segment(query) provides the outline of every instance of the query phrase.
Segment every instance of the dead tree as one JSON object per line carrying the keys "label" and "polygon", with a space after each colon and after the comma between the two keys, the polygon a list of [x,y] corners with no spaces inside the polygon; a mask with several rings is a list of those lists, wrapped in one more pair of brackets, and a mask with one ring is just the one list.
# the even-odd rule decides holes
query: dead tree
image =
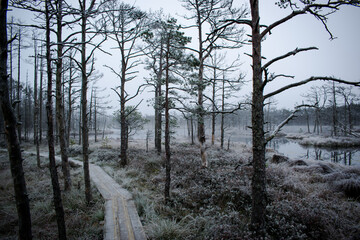
{"label": "dead tree", "polygon": [[51,19],[53,14],[50,10],[50,5],[52,4],[50,0],[46,0],[45,3],[46,32],[46,51],[47,73],[47,106],[46,104],[47,112],[48,129],[47,133],[49,153],[49,159],[50,163],[49,165],[53,190],[53,200],[55,209],[58,228],[58,235],[59,239],[66,239],[66,229],[64,215],[64,209],[63,209],[61,193],[56,166],[55,158],[54,139],[53,113],[52,88],[52,65],[51,54],[50,29]]}
{"label": "dead tree", "polygon": [[142,86],[138,87],[137,92],[133,95],[129,95],[126,90],[126,83],[127,83],[135,78],[137,72],[135,68],[139,65],[140,62],[139,57],[143,55],[143,52],[139,49],[137,49],[137,44],[143,31],[144,26],[146,19],[146,14],[138,9],[127,4],[113,0],[104,5],[107,11],[104,11],[103,17],[101,23],[105,28],[104,33],[117,44],[117,48],[120,54],[120,72],[111,66],[107,66],[120,80],[120,85],[115,89],[113,89],[119,97],[120,105],[121,130],[120,163],[121,167],[128,164],[127,153],[127,149],[128,141],[127,136],[126,111],[126,104],[140,93]]}
{"label": "dead tree", "polygon": [[40,169],[41,162],[40,164],[40,155],[39,136],[39,112],[38,85],[38,62],[37,43],[35,35],[35,31],[34,34],[34,97],[34,119],[33,123],[34,137],[34,143],[36,147],[37,165]]}
{"label": "dead tree", "polygon": [[23,161],[18,136],[16,130],[17,120],[10,99],[8,80],[7,62],[8,58],[7,53],[8,44],[12,42],[15,39],[12,35],[10,40],[7,39],[7,33],[6,24],[7,22],[8,0],[1,0],[0,5],[0,100],[1,108],[4,120],[5,132],[7,143],[12,176],[14,184],[15,199],[18,216],[19,230],[19,239],[32,239],[31,220],[29,202],[26,185],[22,162]]}
{"label": "dead tree", "polygon": [[62,37],[62,29],[64,24],[63,19],[63,0],[57,0],[55,8],[56,10],[56,22],[57,30],[56,28],[57,46],[56,73],[56,87],[55,91],[56,101],[56,119],[59,136],[61,154],[62,166],[62,170],[64,177],[64,182],[65,190],[71,189],[71,185],[70,168],[68,158],[68,146],[66,137],[64,112],[63,97],[62,87],[63,59],[64,58],[63,51],[64,43]]}
{"label": "dead tree", "polygon": [[271,79],[263,79],[264,72],[273,64],[301,52],[317,49],[313,47],[300,49],[298,48],[290,52],[270,60],[266,63],[262,65],[262,54],[261,50],[262,42],[265,38],[272,30],[295,17],[306,14],[312,15],[322,22],[331,37],[333,37],[326,24],[326,20],[330,14],[337,11],[341,5],[360,6],[360,1],[334,1],[330,0],[325,3],[316,1],[299,1],[287,0],[276,3],[283,8],[291,8],[292,12],[288,15],[269,25],[264,25],[260,23],[259,0],[250,0],[251,16],[250,20],[241,18],[225,20],[224,27],[235,23],[245,25],[251,27],[252,61],[253,74],[252,79],[253,84],[252,103],[253,165],[252,190],[252,203],[251,228],[254,232],[255,236],[264,238],[266,234],[266,219],[265,221],[267,200],[266,195],[266,178],[265,155],[265,147],[267,142],[264,131],[264,100],[268,98],[276,95],[288,89],[303,85],[317,80],[321,80],[339,82],[357,85],[360,84],[345,81],[334,77],[311,77],[302,81],[290,84],[264,95],[264,90],[265,86],[276,78],[281,77],[287,77],[284,75],[276,75]]}
{"label": "dead tree", "polygon": [[[228,40],[233,43],[232,47],[238,47],[241,43],[240,39],[242,36],[242,30],[238,30],[232,26],[228,25],[218,30],[219,19],[229,17],[236,15],[242,15],[245,13],[234,9],[232,6],[232,1],[228,1],[216,0],[212,1],[204,0],[182,0],[186,9],[192,13],[191,17],[186,17],[186,19],[195,21],[194,27],[196,28],[198,40],[198,49],[189,49],[198,55],[198,59],[199,64],[198,68],[197,85],[198,92],[197,97],[197,111],[198,133],[198,138],[200,145],[200,151],[202,164],[203,168],[208,166],[208,162],[206,156],[206,148],[205,143],[206,139],[205,132],[205,123],[204,118],[206,113],[204,105],[205,100],[204,96],[204,92],[206,88],[206,81],[204,81],[204,67],[205,61],[211,54],[212,50],[226,47],[223,45],[216,44],[219,39]],[[212,34],[205,35],[208,27],[212,33]]]}

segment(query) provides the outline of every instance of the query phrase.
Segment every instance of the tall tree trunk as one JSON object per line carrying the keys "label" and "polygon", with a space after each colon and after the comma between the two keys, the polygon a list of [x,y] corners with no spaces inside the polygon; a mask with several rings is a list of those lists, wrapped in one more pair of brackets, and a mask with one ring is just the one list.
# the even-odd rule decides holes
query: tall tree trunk
{"label": "tall tree trunk", "polygon": [[[215,113],[216,107],[215,103],[216,99],[216,65],[213,70],[213,75],[212,92],[212,133],[211,144],[214,145],[215,139],[215,133],[216,119],[216,115]],[[216,54],[215,57],[215,61],[213,62],[216,62]]]}
{"label": "tall tree trunk", "polygon": [[[18,37],[18,70],[17,89],[17,99],[15,100],[20,101],[21,101],[21,86],[20,78],[21,68],[21,32],[19,28]],[[17,128],[19,141],[21,144],[21,127],[22,129],[21,120],[21,106],[20,102],[17,105],[17,116],[18,126]]]}
{"label": "tall tree trunk", "polygon": [[53,123],[52,94],[52,72],[51,59],[50,36],[50,21],[49,4],[49,0],[46,0],[45,3],[46,31],[46,48],[47,70],[47,75],[48,79],[47,88],[47,112],[48,130],[48,134],[49,160],[50,164],[49,165],[50,171],[53,190],[53,200],[55,209],[58,228],[58,236],[60,240],[66,239],[66,229],[64,216],[64,212],[62,203],[61,192],[58,179],[58,175],[56,167],[55,156],[54,141],[54,137],[53,133],[54,129]]}
{"label": "tall tree trunk", "polygon": [[120,48],[122,58],[121,73],[120,94],[120,113],[121,133],[121,142],[120,157],[121,157],[120,161],[120,165],[124,167],[125,166],[126,166],[128,161],[127,158],[127,139],[128,141],[127,134],[128,136],[127,127],[126,115],[125,106],[126,101],[125,92],[126,72],[126,67],[125,54],[124,45],[121,45],[121,50]]}
{"label": "tall tree trunk", "polygon": [[68,94],[68,111],[67,126],[68,124],[67,133],[67,145],[69,148],[70,138],[71,127],[72,113],[72,75],[73,67],[72,58],[70,58],[69,76]]}
{"label": "tall tree trunk", "polygon": [[68,152],[66,140],[65,122],[64,115],[64,110],[62,92],[62,81],[63,59],[63,54],[62,31],[62,0],[58,0],[57,3],[57,43],[58,41],[57,48],[57,53],[56,76],[56,114],[59,137],[61,153],[62,166],[62,170],[64,177],[64,182],[65,190],[71,189],[71,185],[70,168],[68,158]]}
{"label": "tall tree trunk", "polygon": [[38,124],[39,115],[38,96],[38,92],[37,94],[38,88],[38,68],[37,48],[36,37],[34,34],[34,128],[34,142],[36,147],[37,165],[40,169],[41,162],[40,164],[40,151],[38,133],[38,128],[39,122]]}
{"label": "tall tree trunk", "polygon": [[[9,79],[9,87],[10,103],[14,102],[13,101],[13,54],[12,56],[13,50],[13,41],[11,41],[9,45],[10,45],[9,53],[10,61],[9,60],[10,65],[9,74],[10,72]],[[13,21],[13,17],[11,18],[10,33],[10,38],[14,37],[13,36],[13,27],[12,25]]]}
{"label": "tall tree trunk", "polygon": [[95,91],[94,104],[94,128],[95,138],[95,142],[97,142],[97,105],[96,98],[97,100],[96,96],[96,92]]}
{"label": "tall tree trunk", "polygon": [[171,162],[170,141],[170,131],[169,100],[169,63],[170,45],[170,41],[169,37],[167,41],[166,62],[166,68],[165,89],[165,153],[166,157],[165,164],[166,171],[165,188],[165,201],[167,204],[170,200],[170,195],[171,173]]}
{"label": "tall tree trunk", "polygon": [[222,105],[221,122],[221,134],[220,132],[221,138],[220,136],[221,140],[220,140],[221,142],[221,149],[225,148],[224,147],[224,122],[225,112],[224,114],[225,108],[225,78],[223,75],[222,88]]}
{"label": "tall tree trunk", "polygon": [[163,105],[162,107],[163,102],[162,97],[162,87],[163,67],[163,41],[161,38],[160,53],[159,66],[159,70],[157,75],[157,79],[155,93],[155,123],[155,147],[157,151],[158,155],[160,155],[162,151],[162,143],[161,145],[162,137],[162,113]]}
{"label": "tall tree trunk", "polygon": [[194,122],[192,114],[190,117],[190,121],[191,133],[191,144],[194,145],[195,144],[194,137]]}
{"label": "tall tree trunk", "polygon": [[265,237],[265,221],[267,200],[266,195],[266,178],[265,155],[264,123],[263,98],[263,90],[262,86],[263,82],[262,77],[261,48],[260,22],[259,9],[259,0],[250,0],[252,23],[251,21],[252,29],[252,37],[253,83],[252,106],[252,139],[253,145],[252,149],[253,153],[253,173],[251,187],[252,185],[252,203],[251,224],[251,228],[258,237]]}
{"label": "tall tree trunk", "polygon": [[86,0],[82,0],[82,11],[83,11],[81,20],[82,20],[81,26],[82,28],[82,35],[81,56],[82,78],[81,104],[82,106],[82,138],[83,160],[84,177],[85,183],[85,197],[88,205],[92,200],[91,185],[90,181],[89,160],[89,152],[88,125],[87,102],[87,98],[88,78],[86,70],[86,24],[87,20],[86,5]]}
{"label": "tall tree trunk", "polygon": [[336,136],[337,136],[337,131],[338,133],[337,126],[337,108],[336,97],[335,82],[333,82],[332,91],[333,98],[332,113],[332,119],[333,131],[333,135]]}
{"label": "tall tree trunk", "polygon": [[31,220],[28,195],[26,185],[22,163],[23,159],[22,160],[20,145],[17,134],[16,129],[17,120],[9,98],[9,92],[7,68],[7,31],[6,26],[8,6],[8,0],[1,0],[0,9],[0,102],[4,120],[5,132],[7,140],[8,151],[12,177],[13,178],[16,206],[18,215],[19,233],[19,239],[32,239]]}
{"label": "tall tree trunk", "polygon": [[202,167],[206,167],[208,166],[208,162],[206,156],[206,151],[205,140],[206,142],[205,133],[204,113],[203,100],[203,91],[205,87],[203,79],[204,64],[203,51],[202,29],[201,19],[199,14],[197,20],[198,24],[198,28],[199,50],[199,60],[200,66],[199,64],[198,83],[198,134],[198,138],[200,145],[200,150],[202,163]]}
{"label": "tall tree trunk", "polygon": [[39,95],[39,143],[42,143],[42,134],[43,130],[42,130],[43,112],[43,45],[41,45],[41,49],[40,68],[40,78]]}

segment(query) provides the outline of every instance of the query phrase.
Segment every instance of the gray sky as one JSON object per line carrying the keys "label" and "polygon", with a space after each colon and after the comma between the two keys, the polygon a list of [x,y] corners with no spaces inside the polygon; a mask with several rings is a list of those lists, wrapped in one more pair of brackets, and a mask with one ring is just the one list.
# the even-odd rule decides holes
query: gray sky
{"label": "gray sky", "polygon": [[[280,79],[267,87],[264,92],[271,91],[288,83],[302,80],[312,76],[333,76],[351,81],[360,81],[360,46],[359,42],[360,36],[360,9],[352,7],[343,7],[340,11],[334,14],[329,17],[328,25],[336,40],[329,40],[330,36],[326,31],[321,22],[317,20],[312,16],[308,15],[295,18],[273,30],[271,35],[266,40],[263,44],[263,55],[268,59],[263,62],[293,50],[298,47],[305,47],[316,46],[320,50],[302,53],[273,65],[269,70],[278,73],[282,73],[295,76],[295,80],[287,79]],[[187,13],[179,1],[173,0],[139,0],[135,1],[129,0],[124,1],[139,7],[144,10],[156,11],[162,9],[166,13],[176,16],[181,24],[191,24],[191,22],[185,20],[181,17]],[[323,85],[325,82],[317,82],[282,93],[276,97],[278,107],[292,108],[304,99],[300,96],[307,92],[312,85]],[[290,13],[290,9],[281,9],[276,6],[274,1],[260,1],[261,23],[267,25]],[[245,47],[237,51],[241,54],[242,69],[247,75],[247,80],[251,80],[251,75],[250,58],[242,53],[244,52],[251,53],[251,47]],[[251,92],[251,83],[250,83],[238,94],[239,98]],[[234,0],[235,4],[241,6],[244,1]],[[197,41],[196,36],[193,36],[193,41]],[[147,109],[146,112],[151,111],[151,109]],[[359,90],[355,91],[359,94]]]}
{"label": "gray sky", "polygon": [[[328,25],[330,30],[337,39],[330,41],[329,35],[325,30],[320,21],[309,15],[297,17],[277,28],[273,30],[271,35],[268,36],[262,47],[263,56],[267,58],[263,63],[277,56],[293,50],[298,47],[305,47],[316,46],[320,50],[309,52],[301,53],[284,61],[274,64],[270,70],[271,72],[282,73],[296,76],[294,80],[285,79],[281,79],[266,88],[265,91],[270,91],[288,83],[305,79],[311,76],[333,76],[351,81],[360,81],[360,46],[359,42],[360,36],[360,9],[356,8],[344,7],[338,12],[329,17]],[[164,13],[168,13],[177,18],[182,25],[193,24],[181,18],[186,12],[178,0],[125,0],[124,2],[137,6],[144,10],[156,11],[162,8]],[[260,4],[261,24],[268,25],[286,15],[290,13],[289,9],[281,9],[275,6],[275,0],[262,0]],[[97,69],[105,74],[103,79],[97,84],[109,88],[119,85],[118,80],[115,76],[103,67],[105,63],[116,67],[117,63],[116,58],[116,52],[113,57],[97,54]],[[311,85],[307,85],[302,87],[288,91],[277,96],[278,107],[292,108],[297,103],[301,103],[302,100],[301,95],[307,92]],[[250,57],[246,56],[243,52],[251,53],[251,48],[247,46],[237,51],[232,49],[232,53],[241,54],[241,60],[243,63],[242,71],[247,74],[247,80],[251,80]],[[130,88],[135,88],[149,74],[140,68],[141,72]],[[118,106],[116,95],[110,90],[103,92],[104,96],[110,94],[112,101],[111,106]],[[245,86],[238,95],[239,99],[243,96],[251,92],[251,82]],[[153,111],[151,107],[147,107],[145,100],[140,107],[145,114],[152,114]],[[136,104],[142,97],[147,98],[151,98],[153,94],[144,92],[139,98],[130,104]],[[17,11],[13,11],[8,15],[17,17],[24,16]],[[32,65],[28,65],[29,77],[31,79],[33,69]],[[235,5],[240,6],[244,3],[244,1],[234,0]],[[26,70],[23,70],[22,75],[25,80]],[[197,41],[196,36],[192,36],[194,41]],[[324,82],[320,82],[316,85],[322,85]],[[246,29],[249,33],[250,29]]]}

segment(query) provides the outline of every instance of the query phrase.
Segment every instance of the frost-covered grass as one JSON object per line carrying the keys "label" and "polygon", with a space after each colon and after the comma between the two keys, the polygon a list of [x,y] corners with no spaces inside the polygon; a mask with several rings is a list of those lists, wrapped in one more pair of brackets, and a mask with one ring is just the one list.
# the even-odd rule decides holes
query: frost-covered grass
{"label": "frost-covered grass", "polygon": [[325,136],[319,135],[319,136],[308,134],[288,134],[286,137],[290,139],[298,140],[299,144],[306,146],[326,147],[329,148],[342,148],[355,147],[359,147],[360,145],[360,139],[355,137],[335,137]]}
{"label": "frost-covered grass", "polygon": [[[235,150],[229,151],[221,150],[216,147],[209,147],[207,151],[210,167],[206,169],[201,168],[199,153],[199,149],[195,146],[183,143],[178,144],[174,143],[172,147],[172,175],[171,194],[172,200],[170,204],[165,205],[163,197],[165,174],[163,156],[158,156],[154,150],[146,152],[144,148],[134,147],[129,149],[129,166],[120,169],[118,165],[118,158],[100,162],[105,170],[124,187],[131,191],[147,235],[151,239],[251,239],[249,228],[251,212],[251,183],[252,167],[248,163],[252,152],[245,146],[239,147]],[[315,161],[304,161],[300,162],[289,160],[278,164],[267,162],[268,207],[267,212],[267,233],[269,239],[356,239],[360,234],[360,205],[358,196],[360,169],[355,167],[343,166]],[[269,159],[274,152],[268,152]],[[114,153],[108,152],[109,156]]]}
{"label": "frost-covered grass", "polygon": [[[65,214],[65,218],[67,230],[67,235],[68,239],[103,239],[103,223],[104,217],[103,204],[104,202],[96,189],[92,189],[94,201],[90,207],[85,204],[84,188],[82,168],[74,166],[71,170],[73,187],[71,191],[63,192],[62,197]],[[47,167],[48,163],[47,159],[41,158],[41,163],[43,167],[39,169],[36,165],[36,158],[33,156],[24,155],[25,162],[23,162],[30,203],[32,222],[33,239],[57,239],[57,227],[54,208],[52,201],[53,196],[49,170]],[[17,239],[17,214],[15,205],[13,185],[6,151],[2,152],[0,158],[0,239]],[[60,184],[63,184],[61,169],[58,167],[59,180]]]}

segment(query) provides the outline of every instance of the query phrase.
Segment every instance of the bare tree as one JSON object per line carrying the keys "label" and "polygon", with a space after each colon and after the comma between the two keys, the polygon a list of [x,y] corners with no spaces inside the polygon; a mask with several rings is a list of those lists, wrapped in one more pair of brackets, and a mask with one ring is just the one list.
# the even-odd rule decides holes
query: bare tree
{"label": "bare tree", "polygon": [[314,134],[315,132],[319,135],[322,131],[321,116],[321,112],[324,108],[327,101],[327,96],[326,89],[323,87],[311,87],[310,92],[304,96],[308,99],[308,105],[314,108],[315,114],[314,126],[313,130]]}
{"label": "bare tree", "polygon": [[40,155],[39,136],[39,118],[38,89],[38,63],[37,42],[35,36],[35,31],[34,33],[34,122],[33,126],[34,134],[34,143],[36,146],[37,166],[40,167]]}
{"label": "bare tree", "polygon": [[[330,14],[336,12],[343,5],[360,6],[360,2],[351,0],[332,1],[332,0],[324,2],[316,1],[305,1],[301,0],[297,1],[290,0],[278,1],[277,4],[283,8],[291,8],[292,12],[288,15],[269,25],[262,25],[260,21],[259,4],[259,0],[250,0],[251,18],[247,19],[238,18],[225,21],[224,26],[235,23],[245,25],[251,27],[252,61],[253,74],[252,79],[253,84],[252,103],[253,165],[252,190],[252,204],[251,227],[257,237],[265,237],[266,213],[266,207],[267,203],[266,196],[266,183],[265,150],[266,144],[274,135],[265,139],[264,128],[264,100],[287,90],[313,81],[320,80],[339,82],[353,84],[360,84],[348,82],[334,77],[311,77],[302,81],[290,84],[264,95],[264,89],[266,85],[275,79],[281,77],[290,77],[283,74],[276,75],[272,78],[266,78],[267,74],[264,74],[272,64],[301,52],[317,49],[313,47],[300,49],[299,48],[268,61],[268,62],[262,65],[262,54],[261,50],[262,42],[269,33],[275,28],[297,16],[308,14],[312,15],[322,22],[331,37],[333,37],[326,24],[326,20]],[[282,123],[288,122],[288,119]]]}
{"label": "bare tree", "polygon": [[70,168],[68,158],[68,146],[66,137],[64,112],[63,97],[62,87],[63,85],[62,77],[63,69],[63,59],[64,57],[63,52],[64,42],[67,42],[62,37],[63,25],[65,24],[63,20],[63,0],[57,0],[55,4],[56,14],[56,22],[57,30],[56,28],[57,46],[56,73],[56,106],[56,117],[57,127],[59,134],[62,164],[62,169],[64,177],[64,182],[65,190],[71,189],[71,185]]}
{"label": "bare tree", "polygon": [[23,161],[18,136],[16,130],[17,122],[10,98],[8,80],[7,62],[8,58],[7,53],[8,45],[15,39],[12,35],[10,40],[7,39],[7,32],[6,25],[7,21],[8,1],[6,0],[1,0],[0,5],[0,102],[5,124],[5,133],[7,140],[8,150],[12,176],[14,184],[15,199],[18,216],[19,230],[19,239],[32,239],[31,220],[29,202],[26,185],[22,162]]}
{"label": "bare tree", "polygon": [[134,79],[137,73],[136,68],[140,62],[139,57],[144,54],[141,50],[136,48],[137,44],[140,39],[146,19],[146,14],[138,9],[127,4],[121,3],[117,0],[113,0],[104,5],[107,10],[103,15],[102,24],[105,28],[104,33],[111,39],[116,42],[120,55],[120,72],[110,66],[106,66],[120,79],[120,86],[115,89],[113,89],[119,97],[120,101],[121,134],[120,161],[120,165],[123,166],[127,165],[128,161],[127,156],[127,149],[128,141],[127,137],[126,112],[126,103],[135,98],[139,93],[142,86],[140,86],[135,94],[131,96],[126,92],[126,83]]}
{"label": "bare tree", "polygon": [[[206,148],[205,143],[206,139],[205,134],[205,126],[204,117],[206,113],[204,106],[204,93],[206,86],[206,81],[204,81],[204,63],[214,49],[220,49],[225,47],[224,40],[230,40],[232,48],[237,48],[241,43],[240,39],[242,30],[238,30],[232,26],[228,25],[218,29],[219,21],[225,18],[228,18],[236,14],[242,15],[246,12],[237,10],[232,7],[232,0],[215,0],[211,1],[205,0],[182,0],[186,9],[193,14],[185,19],[191,19],[195,21],[194,25],[189,27],[194,27],[197,29],[198,45],[198,49],[189,49],[198,54],[199,65],[198,70],[197,87],[198,91],[197,98],[198,98],[197,103],[198,138],[200,145],[200,149],[202,164],[203,168],[208,166],[206,155]],[[208,27],[212,34],[205,35]]]}
{"label": "bare tree", "polygon": [[50,4],[52,4],[50,0],[46,0],[45,3],[46,32],[46,50],[47,72],[47,104],[46,106],[47,110],[48,132],[47,136],[48,140],[49,154],[49,159],[50,163],[49,166],[51,175],[51,179],[53,188],[53,197],[56,216],[58,228],[58,235],[59,239],[66,239],[66,229],[64,215],[64,209],[63,209],[61,193],[55,159],[54,138],[53,114],[52,87],[52,65],[51,54],[50,29],[51,19],[53,14],[50,10]]}
{"label": "bare tree", "polygon": [[353,117],[353,113],[352,106],[354,102],[358,100],[358,97],[352,92],[352,88],[351,87],[339,86],[337,89],[337,93],[343,97],[344,103],[344,109],[343,118],[342,122],[338,122],[345,136],[348,134],[350,135],[357,136],[357,135],[353,133],[353,123],[352,121]]}

